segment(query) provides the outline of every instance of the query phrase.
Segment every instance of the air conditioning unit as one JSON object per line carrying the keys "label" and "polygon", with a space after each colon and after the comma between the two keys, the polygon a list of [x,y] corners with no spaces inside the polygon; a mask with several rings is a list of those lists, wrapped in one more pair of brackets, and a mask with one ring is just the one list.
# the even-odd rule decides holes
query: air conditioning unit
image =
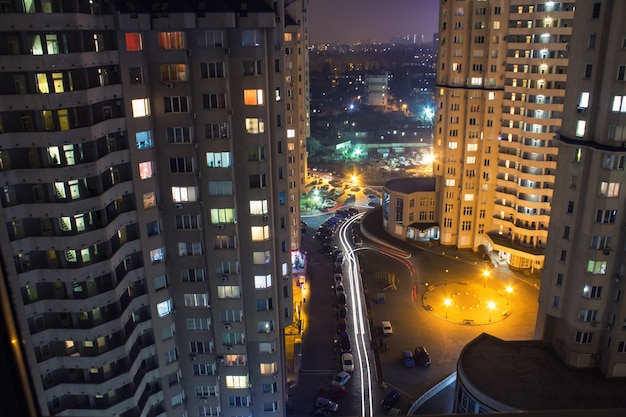
{"label": "air conditioning unit", "polygon": [[190,354],[189,356],[190,360],[195,361],[196,359],[196,355],[194,354]]}
{"label": "air conditioning unit", "polygon": [[604,255],[610,255],[611,251],[610,249],[604,249],[603,251]]}
{"label": "air conditioning unit", "polygon": [[197,171],[199,172],[196,172],[196,176],[199,180],[200,179],[202,175],[201,171]]}
{"label": "air conditioning unit", "polygon": [[216,359],[217,362],[220,363],[224,363],[224,357],[222,356],[217,356]]}
{"label": "air conditioning unit", "polygon": [[226,345],[226,350],[228,350],[228,351],[232,350],[232,345]]}
{"label": "air conditioning unit", "polygon": [[224,329],[229,330],[232,328],[230,323],[226,323],[223,325]]}
{"label": "air conditioning unit", "polygon": [[218,230],[223,230],[225,229],[225,225],[223,224],[218,224],[217,227]]}
{"label": "air conditioning unit", "polygon": [[264,215],[263,218],[264,222],[268,222],[270,220],[270,216],[268,215]]}
{"label": "air conditioning unit", "polygon": [[207,399],[203,399],[202,398],[201,403],[205,404],[209,401]]}
{"label": "air conditioning unit", "polygon": [[226,275],[222,275],[221,277],[222,281],[226,281],[228,280],[228,276]]}
{"label": "air conditioning unit", "polygon": [[592,322],[591,323],[591,327],[596,327],[598,324],[598,322],[594,322],[596,321]]}
{"label": "air conditioning unit", "polygon": [[228,48],[224,48],[224,53],[227,55],[229,55],[231,51],[231,49],[227,47]]}
{"label": "air conditioning unit", "polygon": [[233,109],[229,108],[228,111],[228,115],[233,115]]}
{"label": "air conditioning unit", "polygon": [[183,204],[178,203],[176,205],[175,203],[175,207],[178,209],[182,209],[183,208]]}
{"label": "air conditioning unit", "polygon": [[174,87],[174,83],[170,82],[166,82],[168,83],[165,83],[165,87],[168,88],[172,88]]}

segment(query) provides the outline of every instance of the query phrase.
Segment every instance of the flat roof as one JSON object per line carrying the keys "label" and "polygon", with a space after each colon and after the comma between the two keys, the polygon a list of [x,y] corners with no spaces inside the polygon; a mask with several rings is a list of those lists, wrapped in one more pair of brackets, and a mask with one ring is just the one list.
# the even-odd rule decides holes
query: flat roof
{"label": "flat roof", "polygon": [[458,364],[459,374],[463,374],[463,378],[476,389],[496,401],[521,410],[613,409],[626,408],[626,378],[606,378],[598,369],[584,370],[570,368],[563,363],[552,346],[539,341],[504,341],[488,334],[484,333],[466,345],[461,353]]}
{"label": "flat roof", "polygon": [[416,192],[432,192],[436,191],[436,177],[403,177],[401,178],[396,178],[388,180],[385,184],[384,187],[390,190],[406,194],[410,194]]}

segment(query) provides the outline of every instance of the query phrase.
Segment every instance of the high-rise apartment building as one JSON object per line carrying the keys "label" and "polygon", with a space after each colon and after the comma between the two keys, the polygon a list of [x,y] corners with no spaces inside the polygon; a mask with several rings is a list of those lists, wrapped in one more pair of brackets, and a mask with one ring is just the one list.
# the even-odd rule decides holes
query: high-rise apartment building
{"label": "high-rise apartment building", "polygon": [[476,250],[481,246],[499,253],[499,260],[516,269],[535,271],[543,269],[554,184],[557,150],[554,137],[560,129],[575,2],[523,0],[475,0],[459,2],[443,1],[440,13],[440,48],[438,75],[438,116],[435,130],[436,174],[443,177],[442,243]]}
{"label": "high-rise apartment building", "polygon": [[564,100],[561,126],[557,135],[558,161],[546,258],[550,260],[544,269],[536,336],[553,345],[565,363],[575,367],[598,367],[608,377],[626,376],[626,327],[624,235],[626,196],[620,185],[626,182],[625,165],[626,151],[626,36],[624,25],[626,21],[626,3],[618,1],[577,1],[569,50],[568,80]]}
{"label": "high-rise apartment building", "polygon": [[2,184],[0,243],[6,284],[27,370],[41,415],[122,416],[211,416],[284,415],[287,396],[284,329],[293,321],[292,263],[300,248],[299,197],[306,173],[306,137],[308,133],[308,96],[306,0],[248,1],[112,2],[97,0],[12,0],[0,4],[0,177]]}

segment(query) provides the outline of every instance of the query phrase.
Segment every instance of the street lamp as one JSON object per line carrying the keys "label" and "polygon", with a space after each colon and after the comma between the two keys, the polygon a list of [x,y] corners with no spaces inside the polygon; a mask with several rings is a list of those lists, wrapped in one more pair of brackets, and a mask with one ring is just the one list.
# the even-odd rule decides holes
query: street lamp
{"label": "street lamp", "polygon": [[511,304],[510,303],[510,295],[512,294],[513,290],[512,286],[508,284],[505,290],[507,294],[507,305]]}
{"label": "street lamp", "polygon": [[444,299],[444,304],[446,308],[446,320],[448,317],[448,308],[451,304],[451,300],[449,298],[445,298],[447,299]]}
{"label": "street lamp", "polygon": [[493,321],[492,320],[492,312],[494,308],[495,310],[495,303],[493,301],[489,301],[487,304],[487,306],[489,310],[489,322]]}
{"label": "street lamp", "polygon": [[486,283],[488,278],[490,274],[488,270],[486,268],[483,272],[484,282],[484,288],[486,288]]}

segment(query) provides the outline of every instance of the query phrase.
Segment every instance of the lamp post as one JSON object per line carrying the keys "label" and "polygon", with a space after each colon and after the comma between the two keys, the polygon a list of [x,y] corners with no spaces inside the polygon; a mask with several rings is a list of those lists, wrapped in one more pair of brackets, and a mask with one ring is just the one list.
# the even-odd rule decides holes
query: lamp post
{"label": "lamp post", "polygon": [[513,290],[512,286],[508,285],[507,286],[505,290],[507,294],[507,305],[510,305],[510,295],[512,294]]}
{"label": "lamp post", "polygon": [[445,299],[444,300],[444,304],[446,308],[446,313],[445,317],[447,320],[448,316],[448,307],[450,306],[451,302],[452,301],[448,298],[447,298]]}
{"label": "lamp post", "polygon": [[484,287],[486,290],[486,283],[488,278],[490,274],[488,270],[485,269],[483,272],[484,282]]}
{"label": "lamp post", "polygon": [[493,321],[492,320],[492,312],[495,307],[495,303],[493,301],[489,301],[487,304],[487,306],[489,310],[489,322]]}

